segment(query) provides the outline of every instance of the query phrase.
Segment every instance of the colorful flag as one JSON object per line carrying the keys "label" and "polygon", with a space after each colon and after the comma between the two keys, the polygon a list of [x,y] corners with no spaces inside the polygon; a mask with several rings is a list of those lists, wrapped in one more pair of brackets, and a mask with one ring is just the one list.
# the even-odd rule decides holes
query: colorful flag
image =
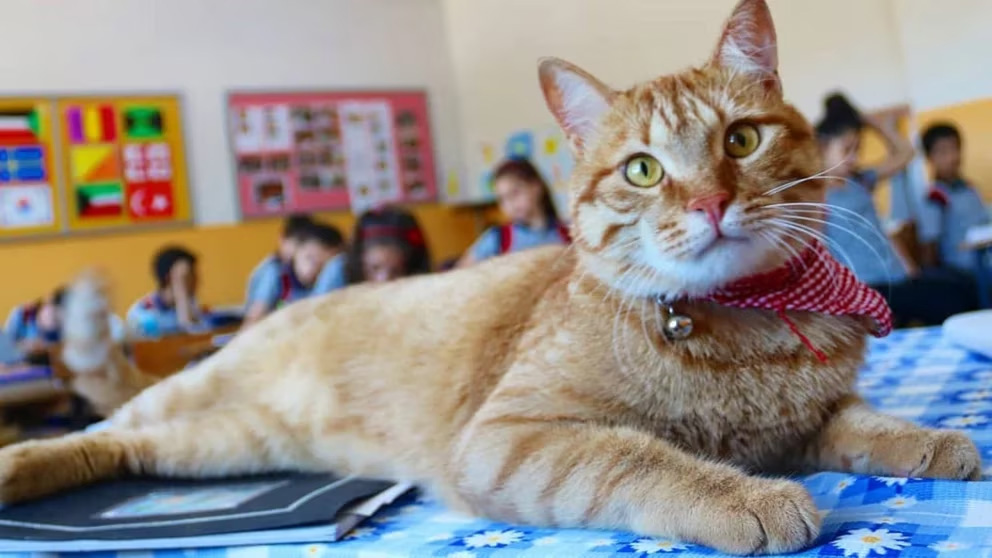
{"label": "colorful flag", "polygon": [[120,179],[120,164],[117,149],[112,145],[98,145],[88,145],[74,146],[70,148],[70,166],[72,182],[77,184],[94,183],[101,183]]}
{"label": "colorful flag", "polygon": [[40,182],[46,180],[46,170],[44,164],[44,153],[41,146],[25,146],[23,147],[0,148],[0,183],[21,182]]}
{"label": "colorful flag", "polygon": [[123,194],[120,183],[105,183],[79,186],[76,191],[79,217],[117,216],[123,214]]}
{"label": "colorful flag", "polygon": [[116,115],[112,106],[106,105],[96,106],[77,106],[69,107],[66,113],[68,135],[72,143],[103,143],[115,141],[117,136],[116,125]]}
{"label": "colorful flag", "polygon": [[128,212],[135,220],[168,218],[174,216],[174,206],[172,184],[167,182],[146,182],[127,185],[128,197]]}
{"label": "colorful flag", "polygon": [[129,139],[152,139],[161,137],[164,131],[163,117],[161,111],[157,108],[149,106],[127,107],[124,112],[125,116],[125,126],[126,134]]}
{"label": "colorful flag", "polygon": [[53,213],[51,188],[47,185],[34,185],[30,186],[7,186],[0,189],[0,228],[21,228],[52,225],[54,218]]}
{"label": "colorful flag", "polygon": [[0,145],[34,144],[40,142],[40,120],[37,112],[33,109],[0,109]]}

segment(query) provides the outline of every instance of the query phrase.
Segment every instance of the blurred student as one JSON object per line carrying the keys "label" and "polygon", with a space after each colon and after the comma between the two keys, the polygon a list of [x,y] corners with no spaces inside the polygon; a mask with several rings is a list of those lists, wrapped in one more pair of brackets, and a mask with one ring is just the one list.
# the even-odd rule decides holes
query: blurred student
{"label": "blurred student", "polygon": [[157,289],[134,303],[128,311],[126,320],[128,329],[139,336],[156,337],[194,331],[202,331],[210,328],[209,313],[197,303],[196,293],[198,286],[197,257],[191,252],[180,246],[171,246],[161,249],[155,256],[152,263],[152,269],[157,285]]}
{"label": "blurred student", "polygon": [[[898,133],[896,122],[863,115],[841,95],[835,93],[826,99],[826,114],[816,127],[827,176],[825,233],[830,249],[839,260],[848,264],[859,278],[883,294],[892,308],[898,326],[919,323],[925,325],[941,324],[948,316],[973,309],[977,306],[975,290],[950,277],[920,269],[908,257],[899,255],[883,229],[871,196],[878,183],[904,170],[914,157],[912,145]],[[876,131],[886,143],[887,155],[882,162],[868,169],[858,169],[856,158],[865,127]]]}
{"label": "blurred student", "polygon": [[528,160],[512,159],[500,164],[493,173],[493,188],[500,209],[509,222],[503,225],[490,228],[480,237],[459,262],[458,266],[462,267],[499,255],[546,245],[567,244],[570,240],[567,227],[560,219],[553,202],[550,189],[536,168]]}
{"label": "blurred student", "polygon": [[291,264],[308,228],[314,224],[308,215],[296,214],[288,217],[284,220],[280,238],[275,252],[264,259],[253,271],[249,280],[246,298],[244,320],[246,324],[256,322],[272,310],[271,292],[278,292],[282,274],[285,268]]}
{"label": "blurred student", "polygon": [[330,291],[344,286],[344,240],[339,230],[335,227],[321,223],[312,223],[302,231],[297,249],[291,262],[282,267],[277,285],[261,295],[260,300],[264,303],[265,315],[283,306],[310,296]]}
{"label": "blurred student", "polygon": [[970,251],[962,248],[968,229],[989,223],[989,213],[977,191],[961,174],[962,158],[961,154],[962,140],[959,130],[953,124],[941,123],[927,127],[922,136],[923,149],[933,171],[933,182],[927,196],[921,228],[925,251],[924,259],[928,265],[940,266],[968,274],[973,272],[976,264],[974,254]]}
{"label": "blurred student", "polygon": [[385,282],[413,275],[429,273],[431,269],[430,257],[422,229],[413,215],[399,208],[385,208],[365,212],[359,218],[355,226],[352,247],[348,257],[346,272],[348,284],[353,284],[365,282]]}
{"label": "blurred student", "polygon": [[62,309],[65,293],[64,287],[59,287],[47,297],[33,302],[16,307],[10,313],[3,328],[3,334],[16,344],[18,350],[22,353],[26,354],[44,351],[61,340]]}

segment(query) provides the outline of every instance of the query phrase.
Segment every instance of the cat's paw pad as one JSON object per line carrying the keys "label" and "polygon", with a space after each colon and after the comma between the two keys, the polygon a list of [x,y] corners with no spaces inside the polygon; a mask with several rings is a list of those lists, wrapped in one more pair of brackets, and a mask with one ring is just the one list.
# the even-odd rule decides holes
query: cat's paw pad
{"label": "cat's paw pad", "polygon": [[926,432],[929,434],[928,447],[929,458],[924,467],[910,475],[920,477],[959,480],[979,480],[981,476],[981,460],[980,455],[975,445],[970,438],[960,432],[948,430],[932,430]]}
{"label": "cat's paw pad", "polygon": [[766,554],[794,552],[811,545],[819,533],[820,515],[811,497],[804,487],[796,483],[782,480],[747,479],[735,490],[728,490],[720,503],[721,511],[706,527],[705,541],[701,541],[722,551],[737,554]]}

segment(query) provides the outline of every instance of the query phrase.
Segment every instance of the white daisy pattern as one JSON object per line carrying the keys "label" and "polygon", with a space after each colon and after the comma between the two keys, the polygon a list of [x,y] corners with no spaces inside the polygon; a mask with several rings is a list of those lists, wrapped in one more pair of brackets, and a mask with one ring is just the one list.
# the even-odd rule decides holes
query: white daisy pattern
{"label": "white daisy pattern", "polygon": [[589,542],[586,546],[590,549],[603,547],[610,546],[617,544],[616,540],[608,538],[604,538],[600,539],[597,539]]}
{"label": "white daisy pattern", "polygon": [[840,494],[846,489],[854,484],[856,477],[848,476],[838,481],[834,488],[832,492],[835,494]]}
{"label": "white daisy pattern", "polygon": [[889,516],[884,516],[877,519],[876,523],[884,525],[892,525],[898,522],[895,517]]}
{"label": "white daisy pattern", "polygon": [[444,533],[439,533],[431,536],[427,538],[427,542],[438,542],[450,540],[454,537],[453,533],[446,532]]}
{"label": "white daisy pattern", "polygon": [[524,534],[515,530],[505,530],[499,531],[493,530],[471,535],[462,539],[467,548],[497,547],[501,547],[510,545],[520,541],[524,538]]}
{"label": "white daisy pattern", "polygon": [[892,509],[905,509],[913,506],[917,504],[917,500],[911,496],[896,496],[882,502],[885,507]]}
{"label": "white daisy pattern", "polygon": [[890,550],[900,551],[911,544],[904,535],[897,532],[891,532],[886,529],[874,529],[862,528],[850,532],[838,538],[830,544],[844,551],[844,557],[853,556],[860,558],[868,558],[870,554],[885,555]]}
{"label": "white daisy pattern", "polygon": [[927,547],[939,553],[951,552],[955,552],[971,548],[970,545],[949,540],[945,540],[930,545]]}
{"label": "white daisy pattern", "polygon": [[660,552],[669,553],[686,550],[687,546],[676,541],[662,538],[643,538],[631,543],[631,548],[638,552],[646,554],[655,554]]}
{"label": "white daisy pattern", "polygon": [[883,483],[889,487],[898,486],[902,486],[906,484],[909,479],[904,477],[872,477],[876,480]]}
{"label": "white daisy pattern", "polygon": [[962,392],[957,396],[961,399],[967,401],[975,401],[992,399],[992,389],[977,389],[979,390],[967,391]]}
{"label": "white daisy pattern", "polygon": [[953,416],[942,419],[939,424],[944,427],[951,428],[970,428],[980,426],[987,424],[989,420],[986,416],[978,414],[973,414],[969,415]]}

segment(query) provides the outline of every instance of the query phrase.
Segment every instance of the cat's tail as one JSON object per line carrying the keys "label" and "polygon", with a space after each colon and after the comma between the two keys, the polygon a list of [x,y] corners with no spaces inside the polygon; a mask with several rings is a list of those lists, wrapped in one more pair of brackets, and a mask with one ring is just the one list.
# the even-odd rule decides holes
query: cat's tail
{"label": "cat's tail", "polygon": [[158,378],[143,373],[132,364],[111,336],[110,317],[109,288],[106,279],[98,273],[91,271],[83,274],[70,286],[63,312],[63,343],[62,358],[65,365],[72,373],[71,386],[74,392],[90,402],[96,412],[103,416],[107,416],[140,392],[156,382]]}

